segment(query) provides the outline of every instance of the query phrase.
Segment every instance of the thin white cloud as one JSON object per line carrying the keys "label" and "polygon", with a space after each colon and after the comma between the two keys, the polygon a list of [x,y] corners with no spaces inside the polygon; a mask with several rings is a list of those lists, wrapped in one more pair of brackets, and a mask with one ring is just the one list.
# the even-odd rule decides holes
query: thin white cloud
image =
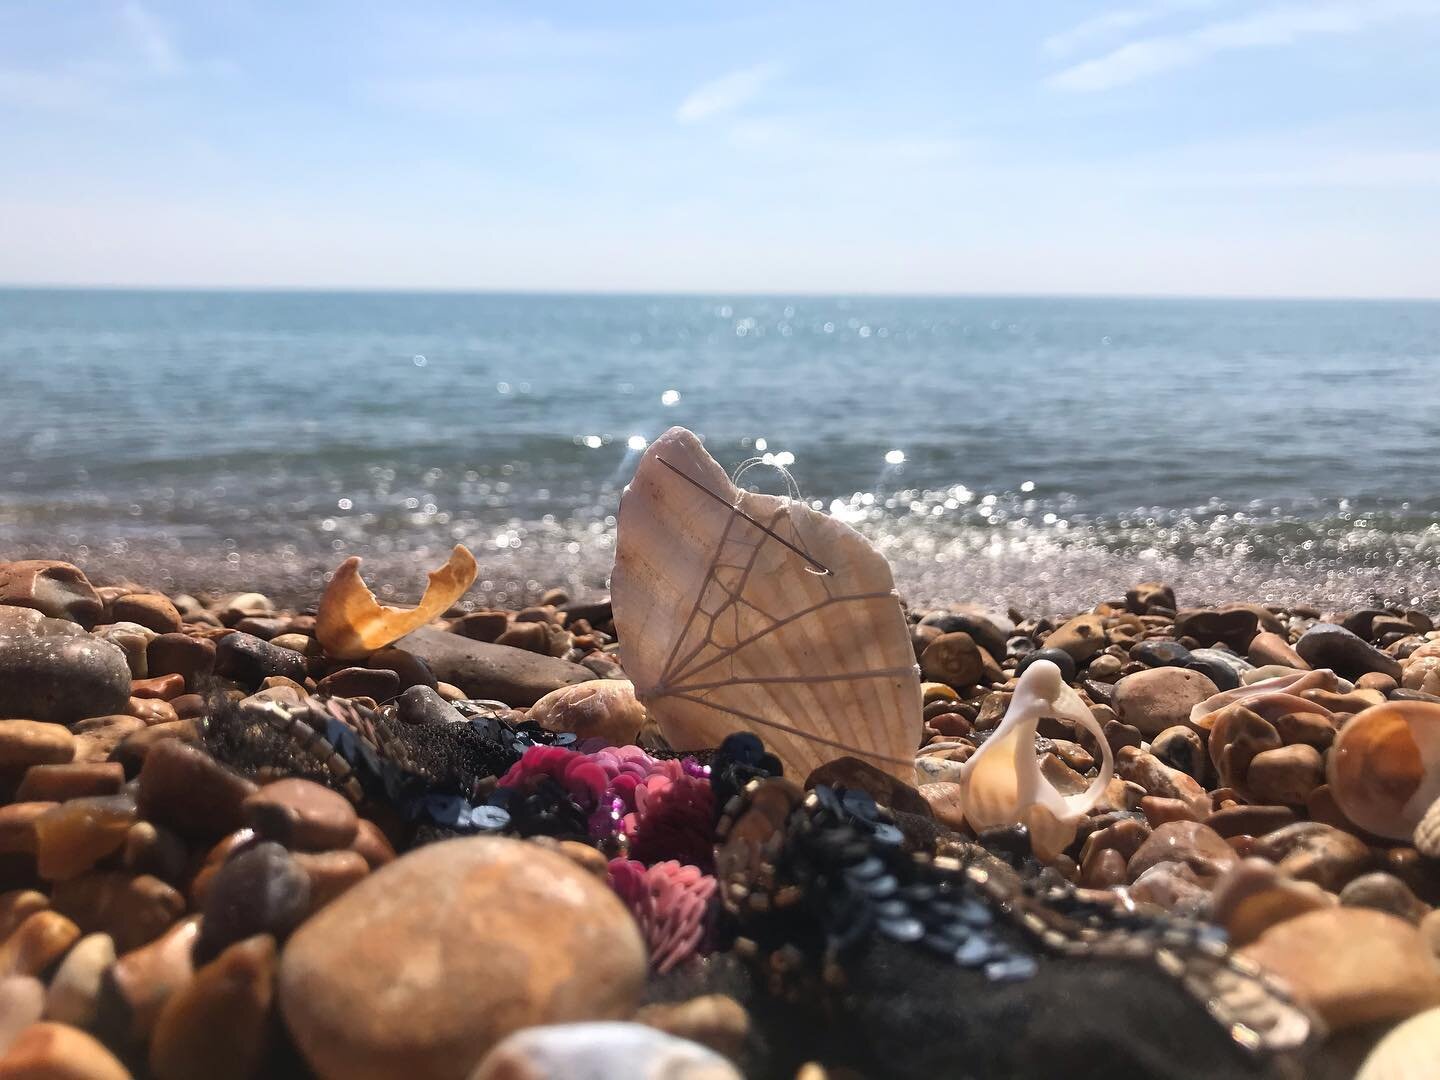
{"label": "thin white cloud", "polygon": [[1361,0],[1357,2],[1279,6],[1238,18],[1212,22],[1183,33],[1153,36],[1128,43],[1102,56],[1068,67],[1045,80],[1050,87],[1068,92],[1092,92],[1114,88],[1177,69],[1193,66],[1221,53],[1252,48],[1289,46],[1307,37],[1348,35],[1401,19],[1440,15],[1440,0]]}
{"label": "thin white cloud", "polygon": [[134,0],[127,0],[119,10],[120,19],[136,48],[154,73],[164,75],[171,74],[180,68],[180,57],[168,27],[148,9]]}
{"label": "thin white cloud", "polygon": [[1221,5],[1227,0],[1159,0],[1146,6],[1107,10],[1064,31],[1051,35],[1042,41],[1041,48],[1047,55],[1058,56],[1069,55],[1104,39],[1116,37],[1180,13],[1211,9]]}
{"label": "thin white cloud", "polygon": [[680,103],[674,117],[683,124],[695,123],[731,113],[754,100],[760,93],[780,72],[774,64],[762,64],[731,72],[698,86]]}

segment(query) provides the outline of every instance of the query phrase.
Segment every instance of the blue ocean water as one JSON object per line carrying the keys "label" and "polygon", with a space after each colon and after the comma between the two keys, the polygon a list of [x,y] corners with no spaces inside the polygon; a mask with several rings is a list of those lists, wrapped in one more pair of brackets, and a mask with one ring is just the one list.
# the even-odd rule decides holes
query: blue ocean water
{"label": "blue ocean water", "polygon": [[309,594],[341,556],[360,553],[383,594],[413,595],[425,566],[461,540],[478,553],[486,596],[505,603],[557,582],[585,592],[604,589],[619,494],[645,441],[674,423],[695,429],[727,469],[757,455],[786,465],[806,497],[870,534],[892,559],[902,591],[921,604],[953,598],[1055,608],[1091,603],[1145,577],[1175,580],[1185,599],[1303,599],[1340,605],[1379,599],[1423,603],[1440,599],[1440,491],[1431,477],[1440,455],[1440,303],[856,297],[645,297],[0,290],[0,555],[64,555],[103,576],[127,573],[176,588],[251,586]]}

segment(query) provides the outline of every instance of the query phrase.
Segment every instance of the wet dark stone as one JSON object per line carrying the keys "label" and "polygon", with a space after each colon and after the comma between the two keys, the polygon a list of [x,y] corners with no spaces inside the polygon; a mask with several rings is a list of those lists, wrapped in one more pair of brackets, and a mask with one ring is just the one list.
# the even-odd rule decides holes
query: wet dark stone
{"label": "wet dark stone", "polygon": [[374,652],[365,663],[368,668],[393,672],[399,680],[399,689],[406,690],[419,685],[434,690],[439,682],[427,663],[414,654],[402,649],[390,647]]}
{"label": "wet dark stone", "polygon": [[1017,676],[1023,673],[1030,665],[1038,660],[1048,660],[1056,664],[1059,668],[1062,676],[1068,684],[1076,677],[1076,665],[1074,659],[1066,652],[1057,648],[1041,648],[1028,653],[1020,661],[1016,668]]}
{"label": "wet dark stone", "polygon": [[193,693],[199,690],[204,682],[214,671],[217,649],[213,641],[180,633],[166,633],[152,639],[146,648],[148,671],[152,677],[179,673],[185,680],[186,689]]}
{"label": "wet dark stone", "polygon": [[400,680],[392,670],[375,670],[359,667],[346,667],[332,673],[319,681],[316,688],[318,693],[344,698],[367,697],[379,703],[388,702],[400,692]]}
{"label": "wet dark stone", "polygon": [[204,900],[201,933],[195,947],[196,965],[209,961],[230,944],[256,934],[267,933],[282,941],[304,918],[310,901],[310,882],[307,874],[294,861],[284,847],[275,842],[265,841],[239,851],[224,863],[213,879]]}
{"label": "wet dark stone", "polygon": [[252,635],[236,632],[221,638],[216,647],[216,672],[254,690],[268,677],[284,677],[303,683],[308,673],[304,657],[299,653],[273,645]]}
{"label": "wet dark stone", "polygon": [[1198,672],[1211,680],[1219,691],[1233,690],[1240,686],[1241,678],[1233,666],[1212,658],[1192,658],[1182,667]]}
{"label": "wet dark stone", "polygon": [[1419,690],[1404,688],[1397,688],[1386,695],[1390,700],[1407,701],[1420,701],[1434,703],[1440,703],[1440,696],[1427,693]]}
{"label": "wet dark stone", "polygon": [[1187,666],[1191,655],[1186,647],[1175,641],[1160,639],[1152,639],[1139,642],[1130,649],[1130,658],[1151,667],[1177,666],[1182,667]]}
{"label": "wet dark stone", "polygon": [[1295,646],[1296,652],[1315,668],[1329,667],[1346,679],[1353,679],[1370,672],[1377,672],[1388,675],[1398,681],[1402,675],[1401,665],[1392,657],[1371,645],[1353,632],[1335,624],[1317,623],[1303,634]]}
{"label": "wet dark stone", "polygon": [[931,612],[921,620],[921,625],[934,626],[943,634],[963,632],[969,635],[977,645],[984,649],[995,659],[1003,659],[1006,654],[1006,637],[993,621],[980,616],[963,612]]}
{"label": "wet dark stone", "polygon": [[413,686],[401,693],[397,701],[398,718],[403,722],[415,725],[440,725],[461,722],[465,719],[459,711],[442,698],[437,691],[425,686]]}

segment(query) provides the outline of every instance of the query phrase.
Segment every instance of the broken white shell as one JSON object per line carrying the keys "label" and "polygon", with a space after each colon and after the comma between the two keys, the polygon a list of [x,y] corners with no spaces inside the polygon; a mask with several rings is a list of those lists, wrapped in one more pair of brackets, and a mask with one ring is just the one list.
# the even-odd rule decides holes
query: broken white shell
{"label": "broken white shell", "polygon": [[914,783],[913,755],[921,737],[921,687],[908,629],[885,558],[850,526],[790,499],[739,491],[690,431],[676,427],[651,443],[621,501],[611,591],[624,668],[642,701],[676,750],[712,748],[734,731],[754,730],[785,765],[787,775],[802,781],[815,767],[842,755],[853,755],[908,783]]}
{"label": "broken white shell", "polygon": [[[965,818],[977,833],[986,828],[1016,824],[1026,824],[1034,853],[1045,862],[1054,858],[1074,839],[1080,820],[1102,797],[1113,773],[1113,754],[1100,726],[1074,689],[1066,684],[1058,666],[1046,659],[1032,662],[1021,675],[1006,712],[994,732],[960,768]],[[1104,756],[1097,776],[1084,791],[1066,796],[1060,793],[1043,773],[1035,752],[1038,721],[1048,716],[1071,720],[1094,735]]]}
{"label": "broken white shell", "polygon": [[1334,716],[1328,708],[1301,696],[1304,692],[1314,690],[1337,692],[1341,684],[1339,678],[1328,668],[1277,676],[1213,695],[1191,709],[1190,726],[1207,731],[1214,722],[1216,713],[1230,705],[1238,703],[1268,720],[1284,714],[1306,712]]}
{"label": "broken white shell", "polygon": [[1431,1008],[1410,1018],[1387,1033],[1367,1056],[1354,1080],[1434,1080],[1440,1058],[1440,1008]]}

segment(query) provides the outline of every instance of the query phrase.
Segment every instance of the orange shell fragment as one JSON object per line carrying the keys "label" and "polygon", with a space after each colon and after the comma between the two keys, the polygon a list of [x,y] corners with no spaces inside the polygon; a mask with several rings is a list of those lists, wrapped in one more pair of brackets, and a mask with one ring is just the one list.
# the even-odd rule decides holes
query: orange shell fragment
{"label": "orange shell fragment", "polygon": [[337,569],[320,601],[316,625],[316,637],[330,656],[342,659],[359,659],[424,626],[442,614],[469,589],[477,576],[478,566],[472,553],[463,545],[456,545],[446,563],[428,574],[428,585],[418,605],[412,609],[381,606],[359,575],[360,557],[351,556]]}

